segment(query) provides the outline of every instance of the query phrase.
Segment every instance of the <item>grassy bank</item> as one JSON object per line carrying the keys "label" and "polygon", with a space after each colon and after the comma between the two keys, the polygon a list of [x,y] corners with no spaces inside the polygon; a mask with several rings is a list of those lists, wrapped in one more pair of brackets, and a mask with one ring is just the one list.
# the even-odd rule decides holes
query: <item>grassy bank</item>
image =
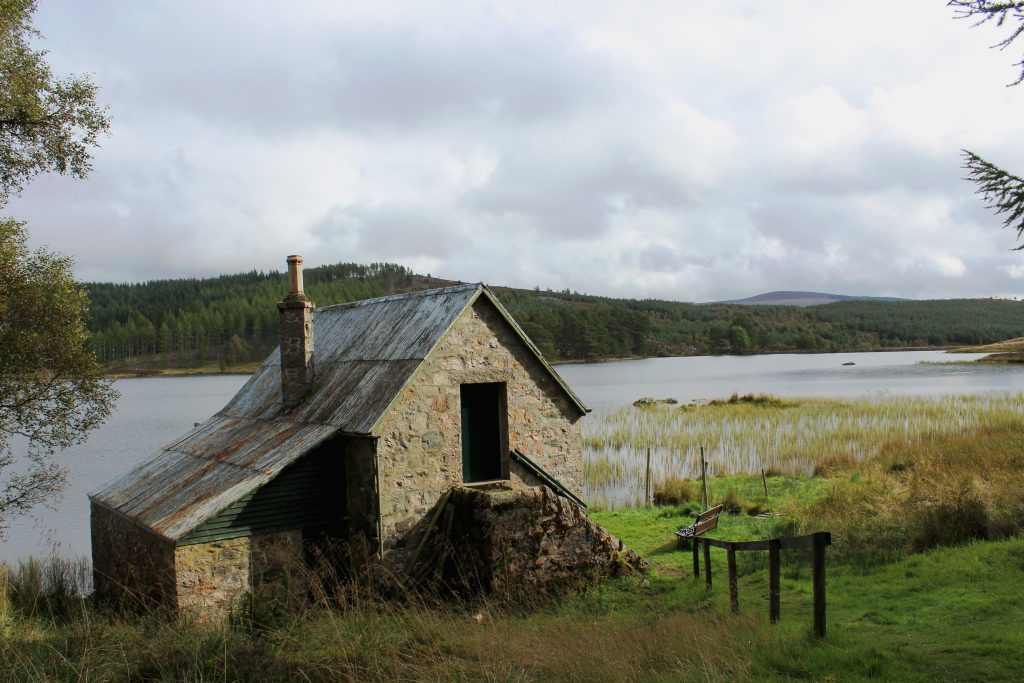
{"label": "grassy bank", "polygon": [[262,363],[253,361],[244,363],[228,364],[213,362],[187,367],[161,367],[149,366],[109,368],[105,373],[107,377],[114,379],[120,379],[144,377],[172,376],[232,375],[251,375]]}
{"label": "grassy bank", "polygon": [[[97,610],[84,601],[58,617],[26,617],[10,607],[0,630],[0,680],[136,681],[413,680],[495,681],[758,680],[795,678],[813,680],[1015,680],[1024,666],[1024,607],[1019,587],[1024,579],[1024,540],[1018,539],[934,550],[864,572],[833,560],[828,565],[828,636],[822,641],[811,635],[809,562],[784,554],[781,624],[767,624],[768,580],[762,564],[752,559],[741,567],[739,617],[729,614],[723,555],[713,555],[714,589],[708,592],[684,570],[690,553],[669,547],[663,534],[636,544],[654,560],[656,569],[645,582],[639,576],[609,583],[586,594],[527,614],[485,604],[468,609],[361,605],[342,610],[314,607],[295,615],[277,615],[255,629],[243,621],[221,626],[201,626],[153,616],[131,619]],[[602,520],[628,539],[633,526],[672,525],[653,511],[626,524],[622,517]]]}

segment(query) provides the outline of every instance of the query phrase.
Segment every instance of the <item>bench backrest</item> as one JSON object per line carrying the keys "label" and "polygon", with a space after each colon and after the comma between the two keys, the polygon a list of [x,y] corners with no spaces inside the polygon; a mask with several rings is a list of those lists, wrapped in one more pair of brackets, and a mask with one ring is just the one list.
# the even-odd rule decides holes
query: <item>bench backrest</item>
{"label": "bench backrest", "polygon": [[716,527],[718,523],[720,514],[723,509],[723,505],[719,504],[697,515],[693,528],[693,532],[695,536],[703,532]]}

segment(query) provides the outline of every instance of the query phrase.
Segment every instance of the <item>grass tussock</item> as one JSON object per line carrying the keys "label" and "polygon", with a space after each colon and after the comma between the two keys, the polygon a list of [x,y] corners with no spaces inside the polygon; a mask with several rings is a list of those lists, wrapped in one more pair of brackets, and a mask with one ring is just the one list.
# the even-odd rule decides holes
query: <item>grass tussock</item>
{"label": "grass tussock", "polygon": [[656,506],[675,505],[684,505],[698,497],[697,486],[690,480],[672,476],[665,479],[655,486],[652,496],[653,502]]}
{"label": "grass tussock", "polygon": [[741,395],[734,393],[727,399],[714,399],[708,402],[708,406],[750,405],[771,408],[784,408],[797,406],[800,402],[788,400],[784,400],[769,394],[749,394]]}
{"label": "grass tussock", "polygon": [[960,545],[976,539],[998,540],[1024,532],[1024,427],[1003,426],[952,437],[932,437],[919,444],[893,443],[854,470],[835,479],[831,493],[800,511],[803,528],[825,528],[833,530],[833,552],[839,557],[863,566],[897,560],[912,553],[940,546]]}

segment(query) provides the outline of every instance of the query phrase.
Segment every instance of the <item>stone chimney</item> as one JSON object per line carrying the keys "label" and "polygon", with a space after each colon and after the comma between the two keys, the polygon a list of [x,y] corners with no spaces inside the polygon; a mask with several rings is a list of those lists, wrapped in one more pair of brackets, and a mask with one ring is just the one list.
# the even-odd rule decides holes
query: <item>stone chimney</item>
{"label": "stone chimney", "polygon": [[286,298],[278,304],[280,317],[279,328],[282,403],[285,411],[290,410],[300,404],[312,387],[314,371],[313,360],[313,340],[312,313],[315,307],[303,292],[302,259],[300,255],[287,256],[289,283],[289,292]]}

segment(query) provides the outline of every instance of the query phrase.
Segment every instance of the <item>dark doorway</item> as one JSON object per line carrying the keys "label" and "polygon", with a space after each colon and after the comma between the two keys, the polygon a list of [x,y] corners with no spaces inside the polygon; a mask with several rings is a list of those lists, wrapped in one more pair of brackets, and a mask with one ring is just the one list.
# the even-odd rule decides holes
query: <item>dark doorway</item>
{"label": "dark doorway", "polygon": [[504,383],[482,383],[478,384],[464,384],[460,386],[462,451],[463,459],[463,481],[467,483],[498,480],[503,478],[503,454],[505,449],[506,433],[506,387]]}

